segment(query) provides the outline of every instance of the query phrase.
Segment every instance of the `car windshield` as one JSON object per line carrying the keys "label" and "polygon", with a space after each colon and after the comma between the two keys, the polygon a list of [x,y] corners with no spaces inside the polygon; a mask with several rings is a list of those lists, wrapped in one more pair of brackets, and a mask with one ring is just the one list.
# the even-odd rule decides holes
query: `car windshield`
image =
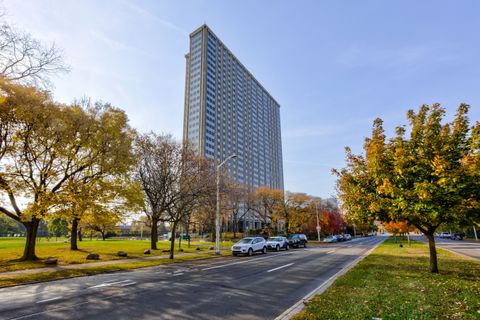
{"label": "car windshield", "polygon": [[253,238],[245,238],[237,242],[237,244],[247,244],[252,242]]}
{"label": "car windshield", "polygon": [[271,237],[266,240],[268,241],[273,241],[278,242],[282,241],[282,238],[278,237]]}
{"label": "car windshield", "polygon": [[291,235],[287,238],[290,239],[296,238],[296,235]]}

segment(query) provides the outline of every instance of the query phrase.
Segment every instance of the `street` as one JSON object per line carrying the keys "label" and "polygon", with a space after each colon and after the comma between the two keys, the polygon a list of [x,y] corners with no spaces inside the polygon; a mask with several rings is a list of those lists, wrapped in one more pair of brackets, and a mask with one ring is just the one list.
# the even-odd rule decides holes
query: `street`
{"label": "street", "polygon": [[132,271],[69,279],[22,286],[0,289],[0,319],[273,319],[290,307],[364,253],[383,241],[385,237],[369,237],[333,244],[310,246],[305,249],[294,249],[250,257],[230,257],[146,268]]}
{"label": "street", "polygon": [[[444,239],[436,237],[435,240],[436,244],[438,247],[447,249],[457,253],[459,253],[473,258],[480,259],[480,243],[469,242],[461,240]],[[426,237],[421,237],[421,241],[427,242]]]}

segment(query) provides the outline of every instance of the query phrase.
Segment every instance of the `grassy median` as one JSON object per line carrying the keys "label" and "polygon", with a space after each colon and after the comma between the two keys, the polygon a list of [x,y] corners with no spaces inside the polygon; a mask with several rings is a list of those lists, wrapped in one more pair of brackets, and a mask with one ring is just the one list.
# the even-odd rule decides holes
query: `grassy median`
{"label": "grassy median", "polygon": [[332,286],[322,294],[312,299],[307,305],[304,311],[296,316],[294,320],[307,319],[480,319],[480,262],[457,255],[445,250],[438,249],[439,266],[440,274],[433,274],[428,271],[429,258],[427,245],[419,242],[412,242],[410,247],[405,241],[395,243],[393,239],[388,239],[372,253],[346,274],[338,278]]}
{"label": "grassy median", "polygon": [[[2,272],[36,268],[47,267],[42,259],[49,257],[57,257],[59,266],[97,262],[93,260],[86,260],[86,256],[92,252],[98,253],[102,261],[137,258],[151,256],[166,255],[167,253],[162,251],[170,248],[170,242],[166,241],[159,241],[157,244],[158,250],[151,250],[151,255],[144,255],[143,252],[150,247],[150,240],[118,240],[114,239],[100,240],[90,240],[86,239],[78,243],[79,250],[73,252],[69,248],[69,243],[63,239],[56,241],[53,237],[50,240],[42,239],[37,242],[36,249],[37,256],[42,260],[34,261],[17,261],[22,255],[25,242],[25,238],[0,238],[0,277]],[[175,253],[191,252],[201,253],[205,251],[212,251],[208,249],[215,244],[211,242],[192,241],[189,249],[187,241],[182,240],[182,251],[179,250],[177,241],[175,248]],[[127,258],[117,256],[118,251],[124,251],[128,254]],[[233,242],[222,242],[222,248],[229,248]]]}

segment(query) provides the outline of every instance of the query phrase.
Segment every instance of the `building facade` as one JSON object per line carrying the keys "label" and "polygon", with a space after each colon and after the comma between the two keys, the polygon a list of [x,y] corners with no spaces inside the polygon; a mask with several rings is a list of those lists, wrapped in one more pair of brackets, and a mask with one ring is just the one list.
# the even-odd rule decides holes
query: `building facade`
{"label": "building facade", "polygon": [[275,100],[208,27],[205,24],[190,34],[190,49],[186,57],[185,108],[183,138],[197,148],[201,156],[212,159],[218,164],[231,155],[237,156],[226,164],[230,176],[235,182],[243,184],[253,189],[262,186],[283,190],[283,170],[280,121],[280,106]]}

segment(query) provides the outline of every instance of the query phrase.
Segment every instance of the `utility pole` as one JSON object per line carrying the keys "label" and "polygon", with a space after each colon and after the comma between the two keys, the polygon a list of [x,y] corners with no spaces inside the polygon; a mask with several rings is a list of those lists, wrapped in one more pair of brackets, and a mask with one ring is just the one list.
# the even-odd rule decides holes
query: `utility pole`
{"label": "utility pole", "polygon": [[478,238],[475,225],[473,225],[473,229],[475,238],[475,240],[478,240]]}
{"label": "utility pole", "polygon": [[220,255],[220,170],[221,168],[227,161],[232,159],[236,157],[236,155],[232,155],[228,157],[222,162],[217,166],[216,179],[217,192],[216,197],[216,215],[215,224],[216,230],[215,245],[215,253],[216,255]]}

